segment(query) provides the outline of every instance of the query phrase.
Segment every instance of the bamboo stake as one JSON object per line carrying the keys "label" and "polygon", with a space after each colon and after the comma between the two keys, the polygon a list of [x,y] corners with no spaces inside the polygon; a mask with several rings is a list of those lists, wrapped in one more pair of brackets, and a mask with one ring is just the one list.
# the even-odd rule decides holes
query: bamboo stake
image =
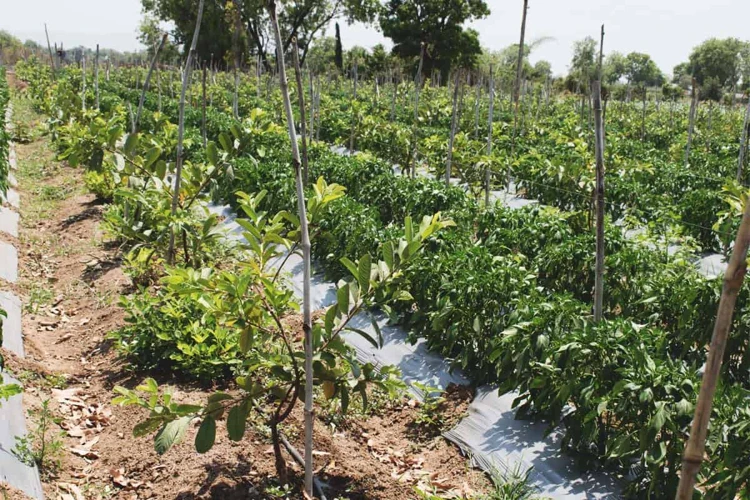
{"label": "bamboo stake", "polygon": [[158,46],[156,46],[146,78],[141,93],[137,110],[134,133],[136,132],[139,125],[146,93],[149,89],[152,75],[157,63],[160,50],[166,42],[168,34],[164,33]]}
{"label": "bamboo stake", "polygon": [[740,144],[740,148],[738,161],[737,176],[737,182],[742,183],[743,172],[745,160],[746,149],[748,133],[748,125],[750,122],[750,98],[749,98],[743,123],[743,127],[741,133]]}
{"label": "bamboo stake", "polygon": [[52,71],[53,79],[56,79],[56,65],[51,46],[49,38],[48,31],[46,23],[44,25],[45,29],[45,33],[50,57],[50,62]]}
{"label": "bamboo stake", "polygon": [[449,139],[447,155],[446,159],[445,178],[446,186],[450,187],[451,168],[457,121],[457,109],[460,84],[460,72],[456,72],[456,82],[454,88],[452,106],[452,114]]}
{"label": "bamboo stake", "polygon": [[300,65],[298,51],[297,39],[293,36],[292,41],[292,56],[295,72],[298,95],[298,102],[300,113],[302,168],[302,173],[303,185],[308,185],[308,160],[307,141],[306,120],[304,91],[304,87]]}
{"label": "bamboo stake", "polygon": [[207,134],[206,117],[207,93],[206,89],[207,77],[207,68],[204,63],[202,73],[202,120],[201,127],[203,146],[205,149],[207,146]]}
{"label": "bamboo stake", "polygon": [[515,153],[515,146],[517,126],[520,86],[523,66],[524,44],[528,6],[528,0],[523,0],[523,8],[519,49],[517,60],[516,75],[514,84],[513,95],[514,115],[512,136],[511,149],[511,158],[513,158]]}
{"label": "bamboo stake", "polygon": [[421,42],[420,57],[417,73],[415,79],[415,99],[413,133],[412,157],[411,159],[412,163],[411,174],[412,178],[416,177],[417,160],[418,150],[418,123],[419,101],[421,85],[421,76],[423,65],[425,46],[424,42]]}
{"label": "bamboo stake", "polygon": [[86,112],[86,56],[84,51],[82,59],[82,111]]}
{"label": "bamboo stake", "polygon": [[99,110],[100,106],[99,81],[99,44],[96,45],[95,64],[94,68],[95,88],[95,98],[97,111]]}
{"label": "bamboo stake", "polygon": [[313,492],[313,432],[314,428],[313,387],[313,347],[311,311],[311,253],[300,158],[291,103],[289,96],[282,41],[276,13],[276,0],[268,0],[267,7],[275,36],[277,52],[277,61],[279,76],[279,84],[287,120],[289,137],[291,145],[299,214],[301,243],[303,258],[303,321],[305,360],[304,366],[305,376],[304,414],[305,430],[305,444],[304,467],[305,471],[304,488],[305,493],[312,498]]}
{"label": "bamboo stake", "polygon": [[684,163],[685,167],[688,167],[692,142],[693,138],[695,117],[697,109],[697,102],[698,98],[697,83],[694,77],[692,83],[692,90],[691,103],[689,115],[689,122],[687,143],[686,145]]}
{"label": "bamboo stake", "polygon": [[[490,65],[489,78],[489,112],[488,127],[487,150],[487,155],[488,159],[492,157],[492,147],[494,100],[495,93],[494,90],[494,77],[492,64]],[[491,174],[489,160],[485,166],[485,206],[489,208],[490,198],[490,188]]]}
{"label": "bamboo stake", "polygon": [[[594,299],[594,319],[597,323],[601,321],[603,316],[604,268],[605,249],[604,234],[605,188],[604,179],[604,126],[602,117],[601,84],[598,80],[593,83],[593,100],[595,127],[596,186],[596,253]],[[602,24],[601,33],[599,68],[599,78],[601,78],[601,63],[603,56],[604,26]]]}
{"label": "bamboo stake", "polygon": [[242,22],[240,18],[239,10],[241,7],[241,0],[235,0],[235,23],[233,35],[234,69],[233,109],[233,115],[235,119],[239,119],[239,103],[238,99],[239,77],[240,58],[239,47],[239,34],[242,29]]}
{"label": "bamboo stake", "polygon": [[679,484],[675,498],[679,500],[692,500],[696,478],[704,458],[707,429],[713,405],[713,398],[719,377],[727,339],[732,322],[732,318],[738,294],[742,286],[746,272],[748,248],[750,244],[750,203],[745,203],[744,211],[729,263],[724,275],[724,281],[706,364],[705,372],[703,376],[688,441],[684,452]]}
{"label": "bamboo stake", "polygon": [[[179,105],[178,122],[178,136],[175,169],[175,174],[171,207],[171,218],[174,219],[177,209],[179,198],[183,161],[184,120],[185,122],[184,112],[187,88],[190,81],[190,75],[191,63],[195,52],[203,14],[204,0],[199,0],[199,5],[195,28],[182,77],[182,85]],[[174,261],[174,230],[171,226],[170,233],[170,237],[168,254],[167,259],[170,266]]]}

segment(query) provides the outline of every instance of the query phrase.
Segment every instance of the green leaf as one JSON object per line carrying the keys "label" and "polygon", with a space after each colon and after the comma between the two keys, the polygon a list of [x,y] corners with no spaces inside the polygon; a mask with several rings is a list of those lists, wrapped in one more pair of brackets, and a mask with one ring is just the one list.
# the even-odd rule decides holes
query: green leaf
{"label": "green leaf", "polygon": [[154,442],[155,449],[158,454],[164,454],[174,445],[178,443],[183,439],[191,419],[188,415],[167,423],[161,428],[155,437]]}
{"label": "green leaf", "polygon": [[227,418],[227,429],[230,441],[240,441],[243,437],[245,432],[247,416],[245,405],[241,404],[232,408],[229,412]]}
{"label": "green leaf", "polygon": [[134,153],[138,143],[138,133],[133,133],[129,134],[128,133],[123,149],[127,156],[132,157]]}
{"label": "green leaf", "polygon": [[348,270],[352,275],[355,279],[358,275],[358,269],[357,265],[352,262],[351,260],[346,257],[341,257],[340,261]]}
{"label": "green leaf", "polygon": [[370,286],[371,262],[371,258],[369,254],[366,254],[359,260],[358,267],[357,279],[360,286],[360,290],[363,295],[369,292]]}
{"label": "green leaf", "polygon": [[216,422],[214,418],[209,415],[205,418],[200,427],[195,439],[195,448],[198,453],[204,453],[210,450],[214,444],[216,433]]}
{"label": "green leaf", "polygon": [[348,283],[339,288],[337,291],[337,310],[343,314],[348,314],[349,310],[349,305],[350,287]]}
{"label": "green leaf", "polygon": [[239,341],[240,349],[243,354],[247,353],[252,345],[254,336],[253,333],[253,329],[250,327],[245,327],[241,332],[239,337]]}
{"label": "green leaf", "polygon": [[356,333],[357,333],[361,336],[376,348],[379,348],[378,342],[368,333],[363,330],[356,328],[352,327],[348,327],[345,329]]}
{"label": "green leaf", "polygon": [[156,418],[148,418],[148,419],[135,425],[133,429],[133,437],[141,437],[151,433],[157,430],[163,424],[163,420]]}
{"label": "green leaf", "polygon": [[213,141],[208,143],[206,149],[207,158],[212,165],[218,165],[220,160],[219,159],[219,153],[216,145]]}

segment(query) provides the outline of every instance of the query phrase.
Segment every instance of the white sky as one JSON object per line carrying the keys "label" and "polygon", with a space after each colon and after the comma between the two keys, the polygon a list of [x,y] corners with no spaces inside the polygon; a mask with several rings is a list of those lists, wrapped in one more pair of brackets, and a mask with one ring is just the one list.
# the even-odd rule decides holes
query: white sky
{"label": "white sky", "polygon": [[[744,0],[530,0],[527,27],[527,41],[546,36],[556,39],[540,46],[530,59],[549,59],[556,74],[566,72],[571,56],[573,42],[587,36],[598,37],[600,24],[605,24],[605,53],[615,50],[622,52],[639,51],[649,53],[665,73],[669,74],[674,65],[685,60],[693,47],[708,37],[736,37],[750,40],[750,1]],[[122,50],[135,50],[140,48],[135,35],[141,16],[140,0],[0,0],[0,27],[25,40],[30,38],[44,44],[44,22],[49,26],[51,43],[63,41],[66,46],[86,45],[92,47],[97,43],[104,47]],[[491,16],[472,25],[479,31],[482,45],[496,50],[518,42],[522,0],[486,0],[491,10]],[[375,29],[359,25],[349,26],[342,24],[342,41],[346,49],[356,44],[368,47],[380,42],[389,44]]]}

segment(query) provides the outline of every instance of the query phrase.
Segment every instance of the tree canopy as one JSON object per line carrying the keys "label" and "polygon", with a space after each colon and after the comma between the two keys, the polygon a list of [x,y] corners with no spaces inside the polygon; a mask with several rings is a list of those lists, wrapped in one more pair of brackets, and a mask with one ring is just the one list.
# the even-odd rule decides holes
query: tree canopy
{"label": "tree canopy", "polygon": [[[285,53],[290,49],[292,38],[297,37],[303,63],[313,39],[323,34],[332,20],[342,18],[349,22],[359,21],[369,23],[374,21],[379,7],[379,0],[290,0],[279,4],[278,18]],[[219,0],[205,3],[201,31],[196,51],[199,60],[224,59],[232,52],[233,16],[227,14],[234,4],[229,0]],[[240,10],[246,38],[242,48],[243,54],[260,55],[263,61],[268,61],[269,51],[274,51],[274,44],[264,0],[236,0]],[[191,40],[197,14],[198,0],[141,0],[144,12],[162,21],[174,23],[172,35],[178,45],[184,46]]]}
{"label": "tree canopy", "polygon": [[394,42],[393,53],[403,58],[418,61],[422,43],[425,47],[423,74],[429,76],[434,70],[441,71],[445,80],[452,66],[474,67],[481,52],[477,31],[463,27],[465,22],[489,16],[489,8],[483,0],[388,0],[380,14],[379,21],[383,34]]}

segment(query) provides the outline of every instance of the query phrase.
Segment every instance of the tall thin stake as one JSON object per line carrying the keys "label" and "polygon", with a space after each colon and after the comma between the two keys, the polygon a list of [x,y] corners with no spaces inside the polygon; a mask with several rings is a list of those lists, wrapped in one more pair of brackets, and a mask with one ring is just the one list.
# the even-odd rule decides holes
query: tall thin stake
{"label": "tall thin stake", "polygon": [[519,97],[523,65],[524,47],[526,24],[528,8],[528,0],[523,0],[523,8],[521,28],[519,47],[517,61],[516,74],[513,92],[514,116],[511,149],[511,157],[514,157],[515,147],[519,102]]}
{"label": "tall thin stake", "polygon": [[604,171],[604,128],[601,95],[601,72],[603,55],[604,25],[602,25],[601,30],[600,51],[598,67],[598,80],[592,83],[594,115],[595,136],[596,183],[595,187],[596,205],[596,250],[595,273],[594,302],[594,320],[598,323],[603,319],[604,267],[605,252],[604,227],[605,194]]}
{"label": "tall thin stake", "polygon": [[[495,95],[494,88],[494,77],[492,64],[490,65],[489,72],[489,110],[488,127],[487,150],[488,161],[492,156],[493,136],[493,125],[494,99]],[[491,173],[490,164],[489,160],[485,166],[485,206],[488,207],[490,202],[490,189]]]}
{"label": "tall thin stake", "polygon": [[97,111],[99,110],[100,106],[99,81],[99,44],[96,45],[95,62],[94,68],[95,88],[95,99]]}
{"label": "tall thin stake", "polygon": [[421,78],[425,47],[424,42],[421,42],[420,57],[417,73],[415,79],[415,101],[414,114],[412,156],[411,160],[412,162],[411,175],[414,179],[416,175],[418,149],[418,140],[419,136],[418,131],[418,121],[419,103],[421,84]]}
{"label": "tall thin stake", "polygon": [[294,168],[300,225],[301,243],[303,258],[303,321],[305,360],[304,364],[305,378],[304,412],[305,434],[305,469],[304,490],[308,497],[313,498],[313,432],[314,428],[313,389],[313,347],[311,311],[311,247],[309,237],[300,155],[298,147],[293,113],[288,88],[282,41],[276,14],[276,5],[275,0],[268,0],[267,6],[275,36],[279,77],[279,84],[288,126],[288,131],[292,152],[292,159]]}
{"label": "tall thin stake", "polygon": [[698,93],[697,86],[697,82],[694,77],[692,80],[692,88],[691,103],[689,117],[688,137],[685,151],[684,164],[686,168],[689,163],[691,149],[693,137],[695,120],[697,109]]}
{"label": "tall thin stake", "polygon": [[207,98],[207,91],[206,87],[207,81],[207,67],[204,63],[202,71],[202,121],[201,126],[202,138],[204,149],[207,145],[207,131],[206,120]]}
{"label": "tall thin stake", "polygon": [[303,185],[308,185],[308,159],[307,142],[306,119],[304,91],[304,87],[302,78],[302,74],[299,60],[297,40],[295,36],[292,39],[292,56],[295,72],[298,95],[298,101],[300,112],[301,142]]}
{"label": "tall thin stake", "polygon": [[50,63],[52,71],[53,79],[56,79],[56,64],[50,42],[46,22],[44,25],[45,28],[45,32],[48,48],[50,59]]}
{"label": "tall thin stake", "polygon": [[[199,0],[199,5],[195,28],[182,76],[182,85],[179,105],[178,122],[178,137],[175,168],[175,174],[171,207],[171,218],[174,219],[177,209],[179,198],[182,171],[183,157],[184,121],[185,121],[184,112],[187,88],[190,81],[190,71],[192,67],[192,61],[196,48],[203,14],[204,0]],[[170,237],[168,254],[167,259],[169,264],[174,263],[174,227],[170,228]]]}
{"label": "tall thin stake", "polygon": [[742,128],[740,142],[740,148],[738,161],[737,178],[737,182],[741,183],[742,181],[746,150],[747,148],[748,126],[750,123],[750,98],[748,98],[748,106],[747,106]]}
{"label": "tall thin stake", "polygon": [[86,56],[85,51],[82,57],[82,96],[81,94],[82,102],[82,109],[85,113],[86,109],[86,82],[87,84],[86,75]]}
{"label": "tall thin stake", "polygon": [[446,161],[445,180],[446,186],[450,186],[451,169],[454,143],[457,125],[457,112],[459,89],[461,85],[460,80],[461,76],[458,70],[455,77],[456,81],[453,94],[452,111],[451,123],[448,147]]}
{"label": "tall thin stake", "polygon": [[750,244],[750,203],[745,203],[744,211],[729,263],[724,275],[723,287],[707,359],[706,367],[702,380],[688,441],[684,452],[679,484],[675,499],[680,500],[691,500],[693,496],[696,476],[703,462],[707,429],[713,405],[713,398],[719,377],[727,339],[732,322],[732,318],[738,294],[742,286],[746,272],[748,248]]}

